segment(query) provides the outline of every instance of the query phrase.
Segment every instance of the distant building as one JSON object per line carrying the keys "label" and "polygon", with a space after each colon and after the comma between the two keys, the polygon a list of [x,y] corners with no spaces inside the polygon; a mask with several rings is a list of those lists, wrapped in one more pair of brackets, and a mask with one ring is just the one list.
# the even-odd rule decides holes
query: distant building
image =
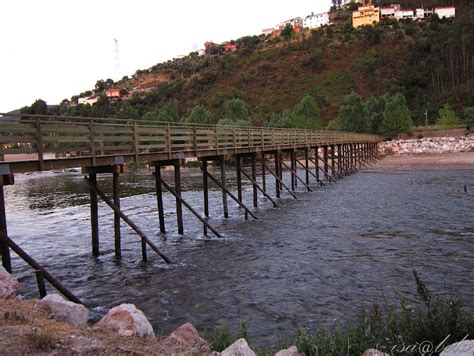
{"label": "distant building", "polygon": [[398,20],[406,19],[410,18],[413,19],[414,17],[414,10],[408,9],[400,9],[400,10],[395,12],[395,18]]}
{"label": "distant building", "polygon": [[219,46],[218,44],[211,41],[207,41],[209,42],[205,42],[205,49],[206,51],[212,48]]}
{"label": "distant building", "polygon": [[304,19],[303,26],[305,28],[314,29],[322,26],[327,25],[330,23],[329,12],[324,12],[326,13],[314,14],[309,15]]}
{"label": "distant building", "polygon": [[282,30],[288,25],[290,25],[294,28],[303,27],[303,23],[304,23],[303,19],[300,17],[295,17],[295,18],[281,22],[278,26],[279,29]]}
{"label": "distant building", "polygon": [[282,31],[279,29],[274,29],[272,32],[272,38],[278,37],[280,36]]}
{"label": "distant building", "polygon": [[235,52],[237,49],[237,45],[234,43],[233,43],[228,42],[223,44],[225,52]]}
{"label": "distant building", "polygon": [[425,17],[425,9],[421,8],[419,8],[415,10],[415,18],[418,19],[424,19]]}
{"label": "distant building", "polygon": [[106,90],[105,93],[108,98],[120,98],[120,89],[118,88],[110,88]]}
{"label": "distant building", "polygon": [[87,104],[92,105],[98,102],[99,98],[99,96],[96,96],[94,95],[92,96],[80,98],[78,100],[78,104]]}
{"label": "distant building", "polygon": [[437,7],[434,9],[434,13],[436,13],[439,17],[440,18],[446,17],[447,18],[455,17],[455,7]]}
{"label": "distant building", "polygon": [[353,27],[356,28],[367,25],[372,25],[380,21],[380,9],[372,5],[362,6],[357,9],[359,10],[354,11],[352,15],[352,19]]}
{"label": "distant building", "polygon": [[271,35],[274,30],[274,28],[266,28],[268,29],[263,29],[262,32],[265,36]]}

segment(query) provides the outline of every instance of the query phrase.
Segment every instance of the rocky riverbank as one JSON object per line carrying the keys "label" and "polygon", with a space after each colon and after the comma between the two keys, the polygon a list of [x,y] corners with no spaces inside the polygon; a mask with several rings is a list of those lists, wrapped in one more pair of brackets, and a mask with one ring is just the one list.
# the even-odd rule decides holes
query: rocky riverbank
{"label": "rocky riverbank", "polygon": [[388,141],[379,144],[379,150],[382,155],[400,155],[423,154],[439,154],[463,152],[469,152],[474,151],[474,134],[470,134],[465,136],[453,137],[434,137],[415,139],[405,139]]}

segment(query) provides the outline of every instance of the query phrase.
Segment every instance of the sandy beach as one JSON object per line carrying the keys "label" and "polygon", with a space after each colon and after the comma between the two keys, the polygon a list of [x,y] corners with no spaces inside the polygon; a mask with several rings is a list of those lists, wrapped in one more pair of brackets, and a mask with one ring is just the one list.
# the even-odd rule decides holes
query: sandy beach
{"label": "sandy beach", "polygon": [[420,171],[427,170],[474,170],[474,152],[462,152],[460,153],[454,153],[434,155],[425,154],[421,155],[387,156],[375,164],[372,169],[377,170],[398,170],[405,171],[409,170],[411,171],[415,170]]}

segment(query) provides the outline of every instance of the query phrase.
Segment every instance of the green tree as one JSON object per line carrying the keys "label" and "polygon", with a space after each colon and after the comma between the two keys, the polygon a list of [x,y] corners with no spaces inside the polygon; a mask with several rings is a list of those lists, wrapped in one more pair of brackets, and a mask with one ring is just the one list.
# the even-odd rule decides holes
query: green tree
{"label": "green tree", "polygon": [[293,118],[295,123],[295,127],[305,129],[321,129],[320,116],[320,112],[313,97],[309,95],[305,95],[302,99],[300,103],[294,108],[293,113]]}
{"label": "green tree", "polygon": [[289,40],[291,37],[293,33],[293,26],[291,24],[287,24],[283,30],[281,32],[281,36],[282,36],[287,40]]}
{"label": "green tree", "polygon": [[470,129],[473,125],[474,127],[474,107],[465,107],[463,111],[463,123]]}
{"label": "green tree", "polygon": [[214,115],[203,106],[202,105],[198,105],[193,108],[185,119],[186,124],[187,123],[209,124],[215,124]]}
{"label": "green tree", "polygon": [[175,117],[173,112],[170,106],[166,105],[162,107],[157,106],[155,107],[151,110],[145,113],[142,117],[143,120],[155,121],[164,122],[176,122]]}
{"label": "green tree", "polygon": [[269,123],[269,126],[273,127],[282,128],[294,128],[295,126],[295,122],[293,112],[290,110],[284,110],[281,115],[280,115],[276,113],[272,113],[272,115],[271,119]]}
{"label": "green tree", "polygon": [[400,133],[405,133],[412,134],[412,129],[413,123],[411,117],[410,112],[406,104],[405,97],[401,93],[397,93],[387,98],[385,105],[385,109],[383,115],[383,119],[381,125],[381,133],[387,137],[391,138]]}
{"label": "green tree", "polygon": [[223,118],[219,122],[220,125],[232,125],[245,126],[249,125],[250,115],[243,100],[236,98],[230,100],[225,103],[224,108]]}
{"label": "green tree", "polygon": [[22,108],[22,113],[28,114],[47,115],[48,113],[48,107],[47,102],[41,99],[37,99],[31,106]]}
{"label": "green tree", "polygon": [[436,124],[442,127],[447,128],[454,128],[459,126],[460,125],[460,121],[458,117],[456,115],[452,108],[449,104],[445,104],[439,111],[439,116],[436,122]]}
{"label": "green tree", "polygon": [[131,121],[133,120],[137,120],[141,117],[140,116],[138,112],[135,108],[131,107],[126,107],[128,108],[122,108],[116,115],[117,118],[119,119]]}
{"label": "green tree", "polygon": [[375,134],[380,134],[381,126],[383,119],[383,114],[385,110],[385,106],[386,102],[389,97],[388,93],[377,98],[373,96],[369,98],[366,103],[369,116],[368,125],[368,132]]}
{"label": "green tree", "polygon": [[345,96],[339,111],[339,120],[341,129],[345,131],[356,132],[368,132],[369,128],[368,121],[369,123],[369,114],[366,105],[361,96],[360,96],[353,90],[349,95]]}

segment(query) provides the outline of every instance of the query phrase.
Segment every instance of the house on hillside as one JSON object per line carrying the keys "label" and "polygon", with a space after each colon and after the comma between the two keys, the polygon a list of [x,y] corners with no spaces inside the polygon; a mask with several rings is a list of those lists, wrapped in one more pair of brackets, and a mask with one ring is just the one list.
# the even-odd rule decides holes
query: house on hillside
{"label": "house on hillside", "polygon": [[237,49],[237,44],[229,42],[225,42],[223,45],[224,47],[224,51],[227,52],[235,52]]}
{"label": "house on hillside", "polygon": [[80,98],[78,100],[78,104],[82,104],[86,105],[87,104],[92,105],[98,102],[99,98],[99,96],[94,95],[92,96]]}
{"label": "house on hillside", "polygon": [[106,90],[105,93],[108,98],[120,98],[120,89],[118,88],[110,88]]}
{"label": "house on hillside", "polygon": [[329,13],[327,12],[323,13],[317,14],[312,13],[305,18],[303,23],[303,27],[306,28],[313,29],[318,28],[322,26],[330,24]]}
{"label": "house on hillside", "polygon": [[291,25],[294,29],[303,27],[304,20],[300,17],[296,17],[282,22],[278,25],[278,28],[281,30],[286,29],[284,28],[288,25]]}
{"label": "house on hillside", "polygon": [[397,20],[408,19],[413,19],[415,14],[414,10],[410,9],[400,9],[400,10],[395,12],[395,17]]}
{"label": "house on hillside", "polygon": [[271,35],[272,33],[275,29],[276,28],[265,28],[267,29],[263,29],[262,32],[265,36]]}
{"label": "house on hillside", "polygon": [[447,18],[455,17],[455,7],[451,6],[452,7],[437,7],[434,9],[434,13],[436,13],[439,17],[440,18],[446,17]]}
{"label": "house on hillside", "polygon": [[357,9],[359,10],[354,11],[352,15],[352,23],[354,28],[356,28],[367,25],[372,25],[380,21],[380,11],[379,7],[376,7],[372,5],[362,6]]}

